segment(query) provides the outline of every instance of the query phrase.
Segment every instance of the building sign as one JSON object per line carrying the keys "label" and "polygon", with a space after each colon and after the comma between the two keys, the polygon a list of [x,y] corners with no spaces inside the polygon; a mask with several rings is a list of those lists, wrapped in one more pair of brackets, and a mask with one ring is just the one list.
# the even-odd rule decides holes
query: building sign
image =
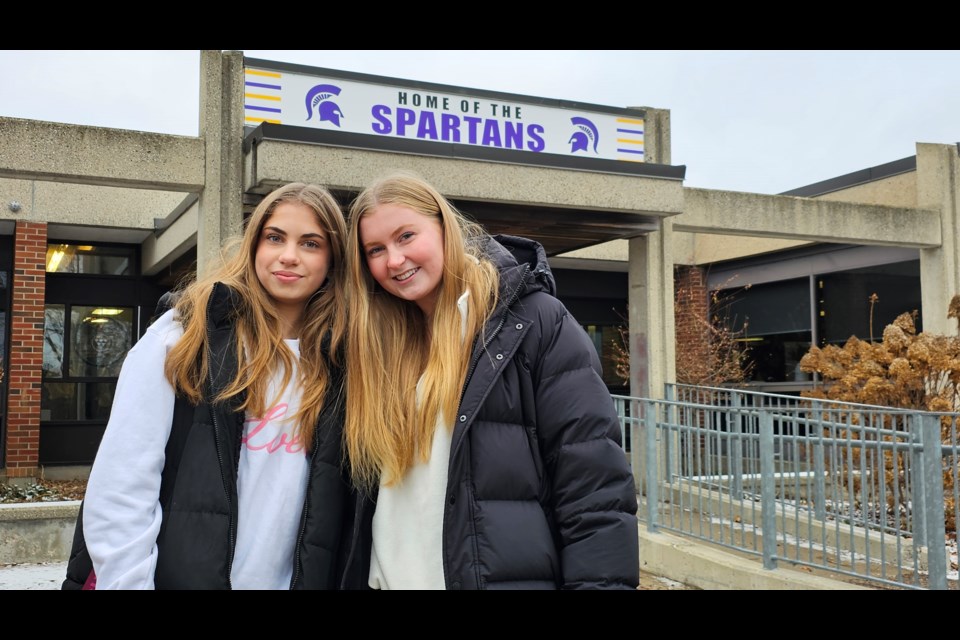
{"label": "building sign", "polygon": [[641,112],[610,108],[609,113],[539,104],[524,96],[497,98],[487,91],[471,97],[467,90],[425,84],[440,91],[396,84],[385,84],[248,66],[245,70],[245,124],[255,126],[263,122],[441,143],[451,143],[536,153],[639,162],[644,162],[644,122]]}

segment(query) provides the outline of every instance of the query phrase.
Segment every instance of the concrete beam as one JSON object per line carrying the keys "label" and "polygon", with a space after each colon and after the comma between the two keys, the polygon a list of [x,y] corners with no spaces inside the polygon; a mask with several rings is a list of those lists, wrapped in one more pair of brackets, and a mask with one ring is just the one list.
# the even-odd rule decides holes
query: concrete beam
{"label": "concrete beam", "polygon": [[[709,264],[723,260],[727,260],[788,249],[811,244],[811,241],[798,241],[773,238],[752,238],[748,243],[741,238],[723,235],[674,232],[672,256],[674,264],[691,265]],[[560,254],[551,259],[551,264],[557,261],[557,266],[591,269],[590,264],[623,263],[619,270],[626,270],[628,257],[628,241],[624,239],[612,241]]]}
{"label": "concrete beam", "polygon": [[684,188],[685,212],[674,219],[674,228],[679,231],[854,244],[922,248],[940,246],[942,237],[938,210],[920,209],[838,202],[787,196],[775,196],[712,190]]}
{"label": "concrete beam", "polygon": [[563,268],[580,268],[591,269],[590,263],[610,265],[616,265],[613,270],[628,271],[629,243],[628,239],[618,239],[560,254],[551,258],[551,264]]}
{"label": "concrete beam", "polygon": [[0,178],[31,179],[145,189],[196,192],[203,187],[204,142],[198,138],[0,117]]}
{"label": "concrete beam", "polygon": [[885,206],[904,207],[917,207],[917,187],[916,180],[917,174],[916,170],[852,186],[815,197],[821,200],[853,202],[863,204],[876,204]]}
{"label": "concrete beam", "polygon": [[[0,218],[48,221],[66,225],[79,225],[139,229],[153,231],[155,218],[165,216],[183,200],[185,194],[174,191],[159,191],[31,180],[0,179]],[[21,208],[16,212],[10,211],[10,201],[19,201]]]}
{"label": "concrete beam", "polygon": [[155,275],[172,263],[189,250],[197,245],[199,214],[199,203],[195,202],[172,224],[158,237],[153,233],[143,242],[141,255],[142,271],[144,275]]}
{"label": "concrete beam", "polygon": [[627,211],[662,216],[678,214],[683,210],[683,191],[681,181],[489,162],[411,155],[272,140],[264,140],[253,149],[246,163],[245,190],[264,193],[282,184],[296,181],[315,182],[334,189],[359,190],[388,173],[399,170],[413,171],[427,180],[449,198],[593,210]]}
{"label": "concrete beam", "polygon": [[781,251],[812,244],[812,241],[790,240],[779,238],[752,238],[747,241],[742,237],[714,234],[702,234],[676,234],[690,237],[693,244],[692,262],[682,264],[698,265],[711,264],[716,262]]}

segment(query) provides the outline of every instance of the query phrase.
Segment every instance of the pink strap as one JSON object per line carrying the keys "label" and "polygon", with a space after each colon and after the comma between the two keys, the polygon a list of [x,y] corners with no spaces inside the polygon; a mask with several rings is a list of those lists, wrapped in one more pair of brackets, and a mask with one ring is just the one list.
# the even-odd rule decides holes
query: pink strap
{"label": "pink strap", "polygon": [[83,585],[81,590],[96,590],[96,576],[95,572],[91,570],[90,574]]}

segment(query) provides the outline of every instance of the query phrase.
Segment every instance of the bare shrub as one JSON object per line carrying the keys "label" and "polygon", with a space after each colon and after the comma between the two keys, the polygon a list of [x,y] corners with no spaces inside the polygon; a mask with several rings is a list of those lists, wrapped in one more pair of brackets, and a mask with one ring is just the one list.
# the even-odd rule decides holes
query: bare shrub
{"label": "bare shrub", "polygon": [[[881,342],[864,341],[852,335],[843,346],[828,345],[821,348],[814,345],[800,361],[801,370],[818,374],[824,384],[804,393],[804,397],[940,412],[956,412],[960,407],[960,337],[916,332],[915,321],[917,311],[899,315],[885,330]],[[901,457],[895,460],[888,451],[885,455],[885,479],[888,489],[888,509],[906,505],[893,505],[893,484],[897,483],[901,504],[908,500]],[[946,457],[943,463],[948,531],[956,531],[956,510],[951,496],[956,477],[956,471]],[[941,441],[949,445],[952,420],[948,415],[941,418]],[[948,316],[960,320],[960,294],[950,301]],[[878,298],[873,294],[870,298],[872,331],[872,309]],[[899,421],[886,428],[902,429],[904,425]],[[852,430],[848,437],[859,439],[859,431]],[[860,464],[858,454],[848,464]]]}

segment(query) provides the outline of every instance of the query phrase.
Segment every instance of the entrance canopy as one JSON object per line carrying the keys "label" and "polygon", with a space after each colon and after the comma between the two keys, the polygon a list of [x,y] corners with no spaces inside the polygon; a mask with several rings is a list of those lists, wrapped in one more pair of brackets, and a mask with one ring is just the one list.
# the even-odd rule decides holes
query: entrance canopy
{"label": "entrance canopy", "polygon": [[[244,144],[245,207],[249,210],[271,190],[292,181],[313,182],[330,187],[347,210],[355,195],[374,180],[397,170],[412,171],[431,183],[463,212],[492,232],[523,236],[541,242],[550,256],[616,239],[634,237],[658,229],[660,219],[682,212],[682,181],[686,167],[605,160],[580,161],[571,158],[538,156],[521,152],[498,154],[463,148],[468,145],[439,145],[416,141],[382,140],[368,136],[265,123],[248,131]],[[389,149],[375,148],[371,142],[384,142]]]}

